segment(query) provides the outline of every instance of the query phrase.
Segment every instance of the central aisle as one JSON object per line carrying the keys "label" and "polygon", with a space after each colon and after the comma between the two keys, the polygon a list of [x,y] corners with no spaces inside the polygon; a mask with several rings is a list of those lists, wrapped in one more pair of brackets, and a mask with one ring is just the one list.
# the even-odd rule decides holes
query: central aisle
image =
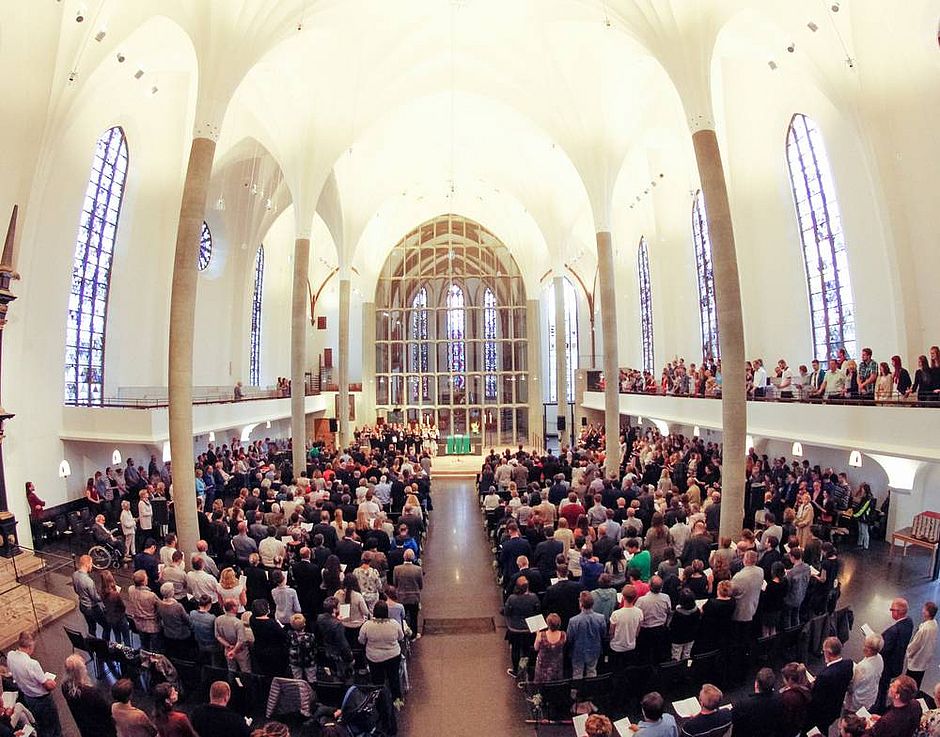
{"label": "central aisle", "polygon": [[468,480],[443,480],[434,482],[432,524],[424,556],[425,585],[422,604],[422,617],[442,619],[493,617],[496,627],[495,632],[460,635],[425,635],[415,643],[410,668],[412,689],[401,712],[400,733],[401,737],[478,737],[485,735],[532,735],[533,727],[524,723],[525,705],[520,691],[506,672],[509,661],[502,618],[499,612],[501,601],[495,582],[490,549],[482,527],[482,520],[473,483]]}

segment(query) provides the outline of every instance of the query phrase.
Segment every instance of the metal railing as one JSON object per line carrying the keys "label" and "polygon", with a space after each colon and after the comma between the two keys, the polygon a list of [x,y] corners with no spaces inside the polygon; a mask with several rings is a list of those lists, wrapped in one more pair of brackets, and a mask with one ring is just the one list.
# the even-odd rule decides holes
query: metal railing
{"label": "metal railing", "polygon": [[[239,404],[249,402],[274,399],[289,398],[290,392],[274,389],[247,392],[241,399],[235,399],[233,391],[223,393],[215,392],[195,395],[192,402],[193,406],[216,404]],[[151,409],[166,408],[168,404],[168,396],[146,396],[137,398],[131,397],[106,397],[94,404],[66,404],[72,406],[100,408],[112,408]],[[320,394],[319,386],[310,381],[305,388],[305,396],[316,396]]]}

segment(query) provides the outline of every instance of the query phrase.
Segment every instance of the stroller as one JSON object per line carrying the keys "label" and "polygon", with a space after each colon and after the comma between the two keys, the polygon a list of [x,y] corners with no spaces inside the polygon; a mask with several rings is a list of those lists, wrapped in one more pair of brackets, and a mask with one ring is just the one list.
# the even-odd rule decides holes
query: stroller
{"label": "stroller", "polygon": [[338,714],[328,707],[320,707],[312,718],[304,725],[301,733],[303,737],[395,737],[397,733],[397,719],[390,692],[386,687],[378,687],[359,685],[353,685],[346,691]]}

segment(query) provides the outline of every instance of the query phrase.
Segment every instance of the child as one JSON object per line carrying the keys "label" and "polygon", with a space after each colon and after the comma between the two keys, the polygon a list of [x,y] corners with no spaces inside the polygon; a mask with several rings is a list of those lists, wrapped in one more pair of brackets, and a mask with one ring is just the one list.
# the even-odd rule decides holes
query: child
{"label": "child", "polygon": [[296,679],[305,679],[309,682],[314,682],[316,674],[315,659],[316,649],[314,635],[305,631],[306,623],[305,617],[301,614],[293,614],[290,620],[290,628],[288,632],[288,656],[292,677]]}

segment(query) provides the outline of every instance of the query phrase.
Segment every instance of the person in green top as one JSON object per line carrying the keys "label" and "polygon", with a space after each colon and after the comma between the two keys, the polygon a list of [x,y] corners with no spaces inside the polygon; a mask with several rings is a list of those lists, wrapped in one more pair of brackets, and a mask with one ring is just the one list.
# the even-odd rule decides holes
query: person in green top
{"label": "person in green top", "polygon": [[634,538],[630,538],[626,544],[627,557],[629,567],[635,567],[641,572],[641,581],[648,582],[651,574],[651,557],[649,551],[645,550],[640,550],[640,543],[638,539]]}
{"label": "person in green top", "polygon": [[852,515],[856,521],[858,528],[857,543],[859,547],[867,550],[869,547],[869,525],[874,516],[874,507],[876,502],[871,491],[870,486],[866,483],[862,483],[861,487],[862,495],[858,502],[855,505]]}

